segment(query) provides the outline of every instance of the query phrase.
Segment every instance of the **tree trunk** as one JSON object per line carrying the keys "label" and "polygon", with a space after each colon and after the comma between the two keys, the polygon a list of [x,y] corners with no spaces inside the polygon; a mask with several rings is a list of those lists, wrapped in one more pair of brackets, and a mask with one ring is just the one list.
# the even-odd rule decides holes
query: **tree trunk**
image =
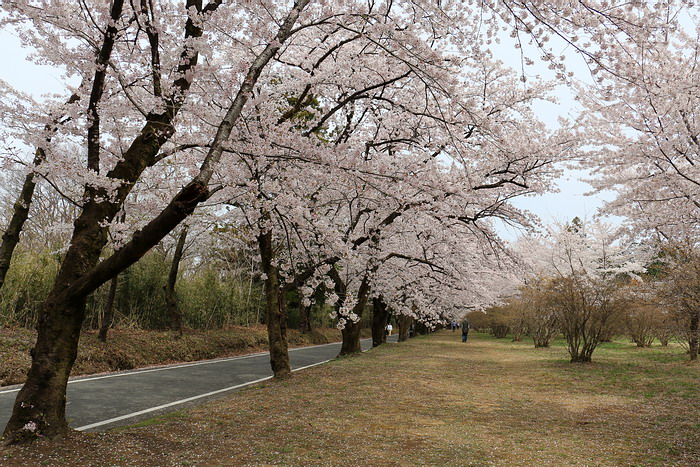
{"label": "tree trunk", "polygon": [[[119,211],[135,182],[155,157],[160,147],[169,139],[173,132],[166,116],[151,116],[152,118],[124,154],[122,159],[109,174],[109,178],[124,180],[113,200],[100,202],[91,198],[85,203],[83,210],[74,223],[74,229],[70,245],[58,274],[40,313],[37,329],[37,343],[32,352],[32,364],[25,384],[18,394],[14,404],[13,413],[4,431],[5,443],[18,443],[40,436],[52,437],[64,433],[68,428],[65,417],[66,389],[67,381],[76,356],[80,330],[85,316],[85,304],[87,295],[139,258],[125,248],[114,254],[110,260],[118,256],[116,261],[103,261],[100,268],[96,268],[102,249],[107,243],[107,226]],[[149,242],[147,236],[135,236],[135,242],[142,250]],[[108,200],[109,196],[102,194],[101,198]],[[133,261],[125,262],[130,257]]]}
{"label": "tree trunk", "polygon": [[578,353],[580,354],[572,355],[571,358],[570,362],[573,363],[589,363],[593,360],[591,355],[587,355],[583,353]]}
{"label": "tree trunk", "polygon": [[372,332],[373,346],[376,347],[386,342],[386,335],[385,330],[389,316],[388,308],[380,298],[373,298]]}
{"label": "tree trunk", "polygon": [[68,430],[68,425],[65,417],[66,387],[69,374],[76,357],[79,336],[85,312],[85,299],[68,302],[57,300],[56,293],[52,293],[44,304],[44,309],[39,319],[37,343],[31,352],[32,362],[25,384],[17,395],[12,414],[4,433],[6,443],[21,442],[41,435],[48,436],[56,436]]}
{"label": "tree trunk", "polygon": [[115,302],[119,276],[115,276],[111,281],[106,303],[103,313],[102,320],[100,324],[100,329],[98,335],[99,340],[104,343],[107,341],[107,334],[113,320],[114,310],[114,304]]}
{"label": "tree trunk", "polygon": [[348,321],[342,331],[342,342],[341,349],[338,356],[358,354],[362,352],[360,339],[361,331],[361,321],[356,323]]}
{"label": "tree trunk", "polygon": [[[114,313],[114,305],[116,301],[116,296],[119,279],[117,274],[110,280],[110,287],[107,298],[98,335],[99,340],[104,343],[107,341],[108,330],[112,324]],[[124,222],[125,218],[125,214],[123,211],[118,221]],[[124,302],[128,304],[128,301]]]}
{"label": "tree trunk", "polygon": [[368,301],[370,288],[368,279],[366,275],[363,279],[358,291],[357,301],[353,309],[353,313],[359,317],[358,322],[347,321],[342,331],[342,335],[343,339],[339,355],[345,355],[361,353],[360,332],[361,334],[361,318]]}
{"label": "tree trunk", "polygon": [[[6,275],[10,266],[13,253],[18,243],[23,226],[28,217],[29,209],[32,199],[35,187],[34,174],[30,172],[26,177],[21,192],[13,206],[14,211],[11,219],[2,237],[2,242],[0,245],[0,289],[2,289]],[[39,152],[38,150],[35,159],[35,166],[39,157]]]}
{"label": "tree trunk", "polygon": [[261,256],[262,270],[266,276],[265,281],[266,311],[266,321],[268,333],[270,358],[271,367],[276,378],[285,378],[291,376],[291,369],[289,361],[288,348],[286,333],[286,293],[281,289],[278,268],[272,263],[274,254],[271,230],[257,236]]}
{"label": "tree trunk", "polygon": [[402,342],[407,340],[409,336],[409,329],[414,319],[405,315],[399,315],[396,317],[398,326],[398,341]]}
{"label": "tree trunk", "polygon": [[[298,293],[300,300],[300,332],[303,334],[307,334],[312,332],[312,323],[311,316],[313,308],[313,304],[306,306],[303,303],[301,292]],[[315,299],[321,289],[319,285],[315,291],[312,297]]]}
{"label": "tree trunk", "polygon": [[300,332],[303,334],[307,334],[312,331],[311,316],[312,306],[305,306],[302,304],[300,304]]}
{"label": "tree trunk", "polygon": [[169,273],[167,282],[164,288],[169,320],[171,329],[177,333],[180,338],[183,334],[183,324],[182,315],[178,306],[175,290],[180,263],[183,255],[188,229],[184,226],[178,238]]}

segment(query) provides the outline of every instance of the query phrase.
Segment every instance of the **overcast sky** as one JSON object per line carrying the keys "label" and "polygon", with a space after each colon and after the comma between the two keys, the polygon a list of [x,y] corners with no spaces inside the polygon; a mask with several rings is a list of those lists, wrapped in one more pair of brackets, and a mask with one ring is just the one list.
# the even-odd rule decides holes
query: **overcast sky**
{"label": "overcast sky", "polygon": [[[565,222],[575,217],[591,219],[605,199],[611,199],[612,195],[583,196],[591,190],[590,186],[579,179],[586,174],[579,172],[568,171],[558,182],[559,192],[532,197],[520,198],[513,202],[520,208],[530,210],[540,217],[544,223],[559,221]],[[4,63],[0,70],[0,78],[19,90],[30,94],[37,98],[46,93],[64,93],[65,89],[60,70],[45,66],[39,66],[27,60],[27,51],[22,49],[19,39],[6,31],[0,31],[0,63]],[[566,115],[573,105],[573,100],[563,89],[558,92],[561,101],[559,105],[547,104],[537,108],[544,120],[555,122],[558,115]],[[511,66],[518,66],[517,51],[504,43],[495,53],[506,63],[510,62],[509,57],[513,57]],[[572,67],[577,74],[588,73],[584,65],[573,62]],[[509,229],[502,229],[502,235],[508,239],[514,239],[517,233]],[[530,69],[529,74],[546,73],[546,67]]]}

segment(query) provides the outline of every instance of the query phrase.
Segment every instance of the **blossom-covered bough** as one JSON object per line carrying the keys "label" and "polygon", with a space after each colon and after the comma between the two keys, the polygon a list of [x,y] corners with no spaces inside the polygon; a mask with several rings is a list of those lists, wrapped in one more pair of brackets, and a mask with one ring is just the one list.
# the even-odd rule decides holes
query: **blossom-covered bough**
{"label": "blossom-covered bough", "polygon": [[606,59],[616,69],[601,71],[595,87],[584,90],[581,100],[588,106],[587,118],[584,120],[596,149],[586,161],[597,176],[592,182],[600,190],[615,190],[618,196],[606,207],[609,211],[626,217],[637,234],[642,233],[672,241],[693,238],[697,241],[700,224],[700,173],[697,165],[700,160],[700,121],[698,112],[700,107],[700,20],[696,10],[683,9],[681,4],[670,2],[667,8],[669,22],[666,28],[656,30],[646,41],[610,50]]}
{"label": "blossom-covered bough", "polygon": [[[548,84],[521,84],[488,50],[505,24],[517,37],[535,41],[555,68],[562,66],[546,47],[546,39],[554,33],[572,42],[580,27],[595,40],[607,38],[605,30],[647,30],[658,17],[643,5],[621,10],[602,2],[528,2],[342,1],[224,2],[220,0],[83,2],[4,0],[2,26],[16,28],[24,42],[35,49],[37,59],[65,69],[66,93],[32,105],[28,111],[1,104],[9,136],[41,154],[31,169],[45,179],[81,186],[80,209],[58,276],[40,315],[31,368],[4,433],[6,442],[59,434],[69,429],[65,417],[65,385],[76,355],[87,295],[143,256],[203,203],[227,202],[236,207],[233,214],[250,226],[259,246],[267,285],[269,336],[276,375],[288,374],[282,298],[285,285],[324,282],[338,290],[340,319],[346,319],[347,349],[356,349],[351,323],[371,297],[381,299],[397,312],[433,319],[442,307],[487,300],[486,272],[495,270],[499,248],[489,217],[527,225],[527,216],[508,205],[511,197],[545,191],[556,172],[551,164],[569,155],[578,135],[564,131],[552,135],[528,108],[533,99],[546,98]],[[119,248],[103,259],[111,234],[119,234]],[[595,47],[577,47],[596,63]],[[19,203],[30,204],[31,192]]]}

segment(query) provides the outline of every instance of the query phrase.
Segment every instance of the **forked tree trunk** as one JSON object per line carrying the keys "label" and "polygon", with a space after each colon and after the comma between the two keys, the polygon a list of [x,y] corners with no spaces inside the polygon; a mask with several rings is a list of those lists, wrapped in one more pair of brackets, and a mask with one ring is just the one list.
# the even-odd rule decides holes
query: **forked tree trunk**
{"label": "forked tree trunk", "polygon": [[401,314],[396,317],[397,322],[399,330],[398,331],[398,341],[402,342],[407,340],[409,336],[409,329],[413,321],[411,317]]}
{"label": "forked tree trunk", "polygon": [[[68,425],[65,417],[66,387],[69,375],[77,354],[78,341],[85,313],[85,297],[65,299],[60,292],[70,284],[67,279],[76,277],[76,271],[84,264],[70,251],[76,248],[71,248],[68,255],[64,261],[55,286],[44,303],[37,326],[38,334],[36,345],[31,351],[32,363],[25,383],[17,395],[12,415],[5,429],[5,442],[19,442],[41,435],[50,437],[61,434],[68,430]],[[93,250],[94,262],[99,256]]]}
{"label": "forked tree trunk", "polygon": [[384,303],[380,298],[373,298],[372,305],[373,305],[372,309],[373,313],[372,318],[372,333],[373,347],[376,347],[386,342],[386,335],[385,330],[389,315],[388,309]]}
{"label": "forked tree trunk", "polygon": [[272,232],[268,231],[258,236],[258,243],[261,255],[261,265],[265,276],[266,319],[268,334],[270,358],[271,367],[276,378],[285,378],[291,376],[291,369],[289,361],[287,337],[286,335],[287,325],[286,295],[280,286],[279,273],[277,267],[273,264],[274,256],[272,237]]}
{"label": "forked tree trunk", "polygon": [[107,341],[107,334],[113,320],[114,312],[114,306],[116,299],[116,295],[118,284],[118,276],[115,276],[110,282],[110,286],[100,325],[100,329],[98,335],[98,339],[103,343]]}
{"label": "forked tree trunk", "polygon": [[175,289],[180,263],[182,259],[188,231],[186,225],[180,233],[173,256],[167,282],[164,288],[170,326],[172,330],[176,332],[180,338],[183,334],[183,323],[182,314],[179,309]]}

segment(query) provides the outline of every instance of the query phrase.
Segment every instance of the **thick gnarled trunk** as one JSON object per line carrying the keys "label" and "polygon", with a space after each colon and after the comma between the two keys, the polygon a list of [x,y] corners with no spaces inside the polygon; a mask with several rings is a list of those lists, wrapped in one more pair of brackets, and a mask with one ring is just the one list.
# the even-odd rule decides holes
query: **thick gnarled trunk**
{"label": "thick gnarled trunk", "polygon": [[347,322],[342,331],[342,342],[341,349],[339,353],[339,356],[349,355],[361,353],[362,352],[360,339],[361,333],[361,323],[358,321],[357,323]]}
{"label": "thick gnarled trunk", "polygon": [[[119,250],[112,258],[119,257],[113,262],[104,261],[100,268],[96,267],[102,251],[108,240],[106,225],[114,219],[136,180],[153,159],[161,146],[172,134],[156,122],[148,122],[141,134],[127,151],[123,159],[110,173],[110,178],[120,178],[125,181],[112,202],[87,201],[82,212],[74,223],[74,230],[70,245],[51,291],[47,297],[39,317],[37,343],[32,352],[32,365],[25,384],[17,396],[12,416],[5,429],[4,434],[6,443],[20,442],[25,438],[40,436],[53,436],[63,433],[67,428],[65,417],[65,395],[67,381],[76,356],[80,331],[85,313],[85,301],[88,294],[142,256],[130,251]],[[147,235],[140,237],[138,243],[141,251],[153,240]],[[99,269],[100,274],[91,274]],[[107,267],[116,263],[117,267]]]}
{"label": "thick gnarled trunk", "polygon": [[65,392],[69,374],[77,354],[77,347],[85,310],[85,299],[71,303],[54,301],[50,298],[44,305],[45,311],[39,319],[37,344],[32,350],[32,363],[26,382],[17,395],[12,415],[5,429],[5,443],[20,442],[40,435],[49,436],[56,436],[68,430],[68,424],[65,417],[65,409],[66,401]]}

